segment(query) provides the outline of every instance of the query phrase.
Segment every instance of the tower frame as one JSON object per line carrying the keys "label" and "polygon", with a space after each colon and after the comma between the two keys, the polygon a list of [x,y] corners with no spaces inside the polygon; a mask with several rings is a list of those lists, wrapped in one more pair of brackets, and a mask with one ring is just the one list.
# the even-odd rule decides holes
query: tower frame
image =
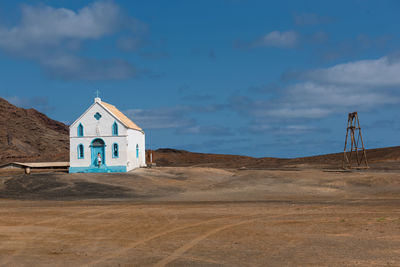
{"label": "tower frame", "polygon": [[[342,164],[343,169],[347,169],[358,168],[356,169],[365,168],[369,168],[367,158],[364,142],[362,136],[360,124],[358,114],[357,112],[353,112],[348,114],[348,119],[346,136],[344,148],[344,154]],[[355,156],[355,161],[353,164],[353,159]],[[350,142],[347,141],[350,137]]]}

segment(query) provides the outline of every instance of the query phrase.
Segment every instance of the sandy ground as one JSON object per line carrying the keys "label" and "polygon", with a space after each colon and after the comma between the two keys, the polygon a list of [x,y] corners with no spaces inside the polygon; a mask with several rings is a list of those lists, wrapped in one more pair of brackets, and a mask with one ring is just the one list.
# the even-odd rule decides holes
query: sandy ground
{"label": "sandy ground", "polygon": [[31,175],[0,175],[0,266],[400,266],[400,173],[393,171],[340,172],[317,170],[283,171],[218,169],[188,167],[184,168],[163,168],[141,169],[125,174],[91,174],[35,173]]}

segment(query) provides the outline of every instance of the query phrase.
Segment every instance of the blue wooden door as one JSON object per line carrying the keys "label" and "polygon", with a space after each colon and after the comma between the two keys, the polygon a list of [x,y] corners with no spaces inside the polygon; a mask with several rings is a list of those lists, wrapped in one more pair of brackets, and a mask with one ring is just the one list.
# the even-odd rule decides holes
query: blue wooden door
{"label": "blue wooden door", "polygon": [[104,166],[105,164],[105,145],[103,140],[101,139],[96,139],[92,141],[91,150],[91,156],[92,166],[94,166],[99,167],[97,157],[98,159],[98,155],[100,152],[101,158],[101,165]]}

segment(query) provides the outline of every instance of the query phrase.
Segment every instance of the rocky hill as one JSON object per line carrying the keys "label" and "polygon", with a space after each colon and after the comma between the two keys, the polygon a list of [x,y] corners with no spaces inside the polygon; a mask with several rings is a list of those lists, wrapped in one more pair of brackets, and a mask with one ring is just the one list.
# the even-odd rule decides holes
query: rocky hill
{"label": "rocky hill", "polygon": [[45,115],[33,109],[25,109],[14,106],[4,99],[0,97],[0,164],[15,161],[69,161],[69,130],[67,125],[49,118]]}

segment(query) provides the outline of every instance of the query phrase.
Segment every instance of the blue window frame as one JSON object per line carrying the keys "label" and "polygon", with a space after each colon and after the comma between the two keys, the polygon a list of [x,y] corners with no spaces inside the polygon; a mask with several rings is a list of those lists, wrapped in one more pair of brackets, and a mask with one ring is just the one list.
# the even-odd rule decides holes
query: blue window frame
{"label": "blue window frame", "polygon": [[78,147],[78,159],[83,159],[84,157],[84,148],[83,144],[79,144]]}
{"label": "blue window frame", "polygon": [[84,128],[82,124],[81,123],[78,125],[77,132],[78,137],[83,137],[84,135]]}
{"label": "blue window frame", "polygon": [[100,113],[98,112],[96,112],[96,114],[94,116],[96,120],[98,120],[102,117]]}
{"label": "blue window frame", "polygon": [[136,158],[139,158],[139,147],[137,143],[136,148]]}
{"label": "blue window frame", "polygon": [[114,136],[118,136],[118,125],[115,121],[112,127],[112,135]]}
{"label": "blue window frame", "polygon": [[119,147],[117,143],[114,143],[112,147],[112,152],[113,158],[118,158],[119,156]]}

